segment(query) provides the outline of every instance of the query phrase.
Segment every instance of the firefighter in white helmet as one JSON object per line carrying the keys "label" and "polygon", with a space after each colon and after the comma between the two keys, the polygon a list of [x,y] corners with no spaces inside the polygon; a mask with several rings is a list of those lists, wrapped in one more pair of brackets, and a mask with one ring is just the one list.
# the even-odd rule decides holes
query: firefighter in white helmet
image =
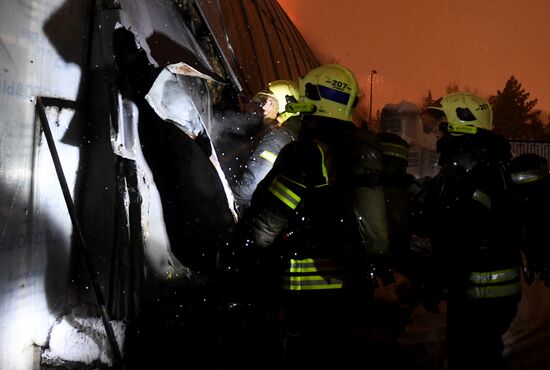
{"label": "firefighter in white helmet", "polygon": [[425,196],[425,214],[433,250],[435,273],[431,280],[438,289],[447,293],[447,349],[449,369],[504,369],[502,336],[507,330],[517,312],[517,305],[520,298],[520,268],[519,228],[515,219],[511,177],[509,171],[511,155],[510,145],[504,137],[492,131],[492,110],[490,104],[479,96],[465,92],[456,92],[445,96],[428,108],[428,112],[440,120],[440,126],[444,133],[437,143],[437,148],[440,154],[440,172],[430,181]]}
{"label": "firefighter in white helmet", "polygon": [[[372,132],[357,128],[352,121],[358,98],[358,84],[353,74],[348,68],[335,64],[327,64],[314,69],[299,79],[299,102],[287,105],[287,111],[300,113],[302,124],[299,138],[282,149],[272,169],[254,192],[250,207],[237,226],[237,235],[229,255],[233,257],[255,254],[253,261],[261,261],[258,268],[243,280],[244,285],[257,287],[257,291],[269,291],[268,297],[280,297],[285,349],[285,369],[348,369],[363,360],[364,348],[354,343],[354,330],[366,316],[377,272],[389,279],[388,275],[383,275],[389,251],[384,193],[378,182],[382,169],[382,153],[378,140]],[[273,289],[267,289],[264,285],[274,281]],[[229,267],[238,270],[244,268],[238,264]],[[353,348],[360,349],[355,354]]]}
{"label": "firefighter in white helmet", "polygon": [[267,126],[252,154],[245,166],[239,178],[235,183],[233,190],[238,212],[242,214],[248,206],[253,193],[259,183],[271,169],[280,150],[287,144],[297,138],[300,124],[298,114],[286,112],[285,107],[288,102],[296,102],[298,98],[298,87],[296,81],[286,80],[277,80],[269,83],[265,90],[256,94],[253,100],[261,104],[264,116],[263,121]]}

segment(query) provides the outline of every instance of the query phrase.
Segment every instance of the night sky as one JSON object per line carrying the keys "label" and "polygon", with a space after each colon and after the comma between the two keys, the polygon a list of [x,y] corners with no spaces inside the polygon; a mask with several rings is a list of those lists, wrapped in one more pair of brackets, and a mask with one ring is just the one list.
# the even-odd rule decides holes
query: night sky
{"label": "night sky", "polygon": [[369,105],[369,75],[373,69],[377,70],[373,84],[373,113],[387,103],[397,103],[404,100],[419,104],[430,88],[434,98],[444,95],[448,84],[455,83],[460,87],[487,96],[502,90],[509,77],[514,74],[532,99],[538,98],[537,109],[550,112],[550,0],[395,0],[389,1],[327,0],[278,0],[322,62],[326,63],[335,62],[343,64],[355,72],[364,95],[362,100],[363,110]]}

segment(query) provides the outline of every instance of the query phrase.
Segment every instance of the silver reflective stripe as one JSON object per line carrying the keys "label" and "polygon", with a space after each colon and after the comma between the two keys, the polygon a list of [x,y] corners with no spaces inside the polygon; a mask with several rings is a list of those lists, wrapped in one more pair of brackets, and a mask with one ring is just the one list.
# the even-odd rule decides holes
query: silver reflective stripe
{"label": "silver reflective stripe", "polygon": [[471,272],[469,276],[469,282],[475,284],[493,284],[505,282],[514,280],[519,278],[519,268],[510,268],[512,269],[507,269],[495,271],[481,272]]}
{"label": "silver reflective stripe", "polygon": [[545,166],[540,168],[521,172],[515,173],[511,175],[513,182],[518,184],[522,184],[536,181],[540,179],[549,175],[549,170],[547,166]]}
{"label": "silver reflective stripe", "polygon": [[479,202],[488,209],[491,209],[491,200],[489,196],[485,193],[482,191],[478,189],[476,189],[472,197],[472,199],[473,199]]}
{"label": "silver reflective stripe", "polygon": [[512,296],[520,293],[520,283],[519,282],[506,285],[471,287],[466,291],[466,297],[473,299],[496,298],[501,297]]}

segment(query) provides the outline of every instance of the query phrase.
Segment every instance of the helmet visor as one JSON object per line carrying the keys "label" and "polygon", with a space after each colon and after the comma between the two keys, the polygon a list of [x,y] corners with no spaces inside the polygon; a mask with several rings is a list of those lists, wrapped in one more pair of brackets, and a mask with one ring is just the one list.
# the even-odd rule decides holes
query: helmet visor
{"label": "helmet visor", "polygon": [[318,87],[319,93],[322,98],[330,100],[341,104],[346,105],[348,104],[350,98],[350,94],[337,90],[322,85],[318,85]]}
{"label": "helmet visor", "polygon": [[309,83],[306,86],[306,97],[312,100],[316,101],[321,100],[321,98],[333,101],[340,104],[347,105],[350,98],[350,94],[325,86],[321,85],[316,85]]}

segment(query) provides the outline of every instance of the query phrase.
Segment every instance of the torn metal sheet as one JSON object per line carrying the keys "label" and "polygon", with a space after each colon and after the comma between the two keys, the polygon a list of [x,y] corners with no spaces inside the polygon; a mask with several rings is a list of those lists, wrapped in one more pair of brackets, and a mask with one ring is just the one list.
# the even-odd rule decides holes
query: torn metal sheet
{"label": "torn metal sheet", "polygon": [[205,124],[193,98],[193,94],[199,88],[197,83],[192,82],[188,79],[198,79],[194,77],[173,74],[166,67],[159,75],[145,98],[149,103],[153,109],[162,119],[173,123],[191,138],[195,139],[200,135],[205,135],[209,137],[212,153],[209,158],[216,170],[222,183],[228,202],[228,206],[235,220],[237,220],[237,215],[234,205],[234,197],[218,159],[209,134],[206,128]]}
{"label": "torn metal sheet", "polygon": [[174,123],[191,138],[194,139],[199,135],[206,130],[198,110],[192,98],[186,92],[186,88],[183,81],[173,74],[168,69],[164,69],[159,75],[145,98],[158,115],[163,119]]}
{"label": "torn metal sheet", "polygon": [[183,75],[193,77],[198,77],[207,80],[211,81],[215,81],[211,76],[202,73],[189,65],[185,63],[180,62],[180,63],[171,64],[167,66],[167,69],[171,72],[175,74]]}
{"label": "torn metal sheet", "polygon": [[207,57],[197,42],[195,37],[184,23],[178,9],[172,1],[150,0],[121,0],[120,22],[127,29],[133,33],[141,47],[146,51],[149,61],[156,67],[162,68],[170,64],[184,63],[220,82],[220,77],[215,74]]}

